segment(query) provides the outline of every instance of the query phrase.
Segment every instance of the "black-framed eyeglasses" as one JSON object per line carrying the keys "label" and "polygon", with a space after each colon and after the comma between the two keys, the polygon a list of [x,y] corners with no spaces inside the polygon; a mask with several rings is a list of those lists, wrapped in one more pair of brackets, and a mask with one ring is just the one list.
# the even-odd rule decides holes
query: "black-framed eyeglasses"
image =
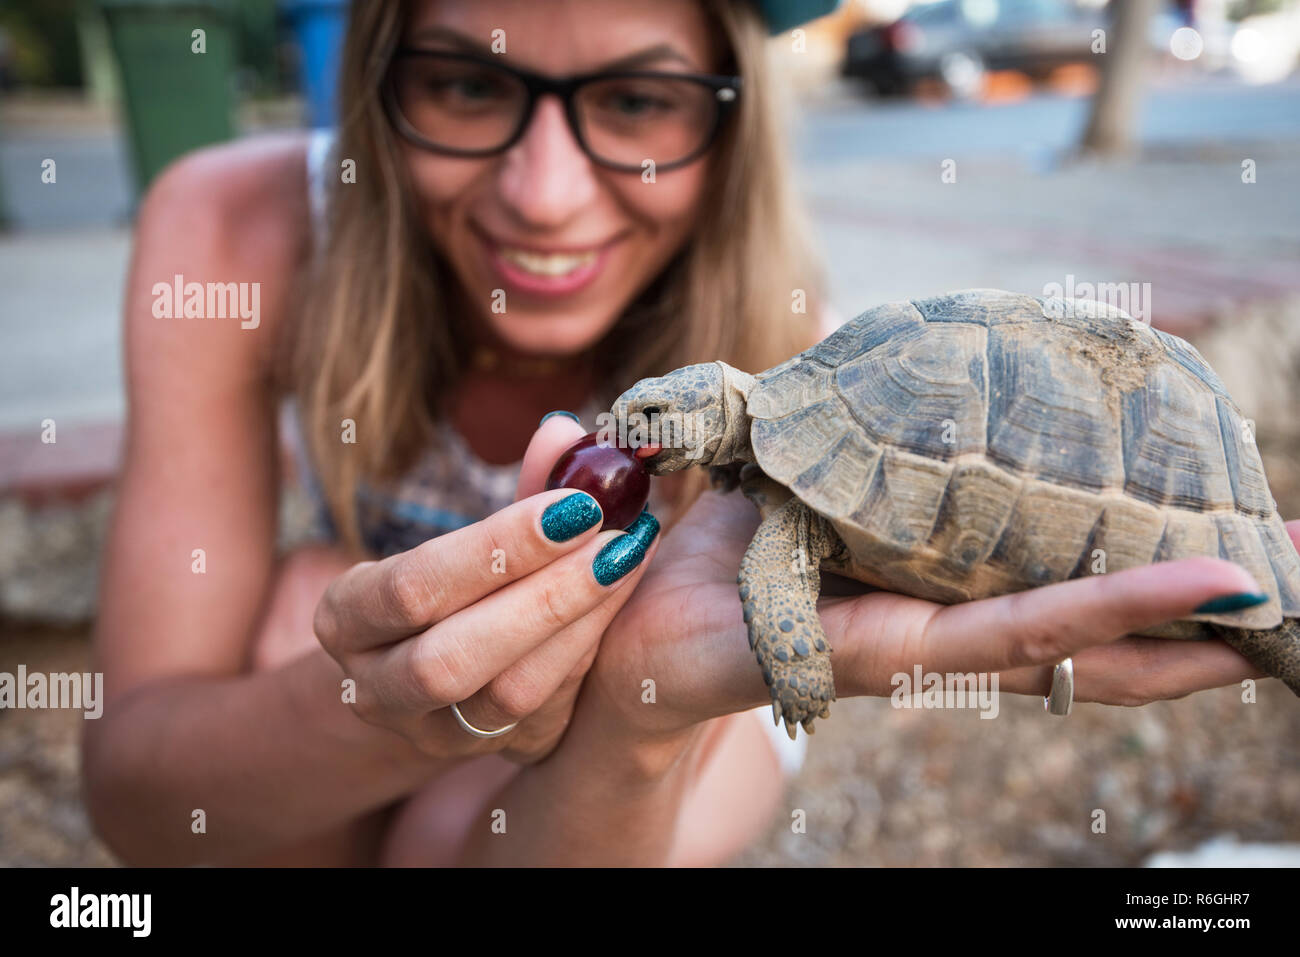
{"label": "black-framed eyeglasses", "polygon": [[684,165],[701,156],[715,140],[740,93],[741,77],[704,74],[643,71],[614,71],[556,78],[521,70],[477,54],[399,48],[394,55],[383,91],[393,126],[408,140],[426,149],[453,156],[484,157],[506,151],[524,135],[540,97],[549,93],[559,97],[576,141],[592,160],[607,168],[624,171],[643,171],[651,160],[657,172]]}

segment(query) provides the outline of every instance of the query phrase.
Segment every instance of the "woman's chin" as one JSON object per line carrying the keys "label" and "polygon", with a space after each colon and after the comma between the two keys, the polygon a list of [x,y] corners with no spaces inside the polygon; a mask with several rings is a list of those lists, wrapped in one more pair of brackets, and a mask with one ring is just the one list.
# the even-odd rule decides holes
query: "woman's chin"
{"label": "woman's chin", "polygon": [[514,312],[509,316],[499,314],[491,316],[490,321],[495,336],[506,346],[521,353],[559,357],[578,354],[595,345],[615,321],[588,321],[572,314],[554,313],[524,313]]}

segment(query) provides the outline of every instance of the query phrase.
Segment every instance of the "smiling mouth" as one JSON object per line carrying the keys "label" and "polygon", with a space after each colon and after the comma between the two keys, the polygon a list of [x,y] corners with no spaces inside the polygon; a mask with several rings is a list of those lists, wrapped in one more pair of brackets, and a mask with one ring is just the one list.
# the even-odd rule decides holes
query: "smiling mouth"
{"label": "smiling mouth", "polygon": [[523,271],[534,276],[552,278],[567,276],[582,268],[590,266],[595,263],[599,251],[594,249],[581,253],[541,253],[521,248],[498,245],[496,251],[501,258]]}
{"label": "smiling mouth", "polygon": [[591,286],[603,272],[613,249],[623,237],[617,237],[602,244],[554,249],[541,249],[515,245],[495,239],[486,230],[480,233],[489,261],[499,280],[507,287],[524,295],[556,300],[574,295]]}

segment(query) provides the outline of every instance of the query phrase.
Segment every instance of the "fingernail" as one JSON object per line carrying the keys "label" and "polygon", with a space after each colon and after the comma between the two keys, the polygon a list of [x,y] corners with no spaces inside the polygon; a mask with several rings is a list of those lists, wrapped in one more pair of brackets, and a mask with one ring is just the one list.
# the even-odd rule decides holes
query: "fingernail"
{"label": "fingernail", "polygon": [[574,413],[562,410],[557,410],[550,412],[543,416],[539,423],[539,428],[549,419],[556,415],[565,416],[571,419],[576,423],[581,424],[579,417]]}
{"label": "fingernail", "polygon": [[1266,603],[1271,599],[1267,594],[1252,592],[1240,592],[1209,600],[1196,608],[1193,613],[1222,613],[1235,611],[1258,606]]}
{"label": "fingernail", "polygon": [[544,510],[541,519],[541,527],[547,538],[554,542],[567,541],[596,525],[602,522],[602,511],[595,499],[584,491],[575,493],[553,503]]}
{"label": "fingernail", "polygon": [[625,576],[639,565],[660,530],[659,521],[647,510],[643,510],[636,520],[626,528],[626,533],[611,540],[602,547],[593,561],[593,572],[597,581],[602,585],[609,585]]}

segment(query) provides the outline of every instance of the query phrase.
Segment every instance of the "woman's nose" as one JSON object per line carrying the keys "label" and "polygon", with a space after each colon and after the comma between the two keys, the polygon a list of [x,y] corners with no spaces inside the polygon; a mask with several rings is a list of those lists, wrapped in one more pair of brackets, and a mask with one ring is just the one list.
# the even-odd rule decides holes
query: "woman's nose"
{"label": "woman's nose", "polygon": [[563,226],[595,198],[597,187],[595,168],[578,144],[567,121],[562,104],[554,96],[544,96],[539,100],[523,138],[506,153],[498,182],[501,198],[525,225],[541,229]]}

